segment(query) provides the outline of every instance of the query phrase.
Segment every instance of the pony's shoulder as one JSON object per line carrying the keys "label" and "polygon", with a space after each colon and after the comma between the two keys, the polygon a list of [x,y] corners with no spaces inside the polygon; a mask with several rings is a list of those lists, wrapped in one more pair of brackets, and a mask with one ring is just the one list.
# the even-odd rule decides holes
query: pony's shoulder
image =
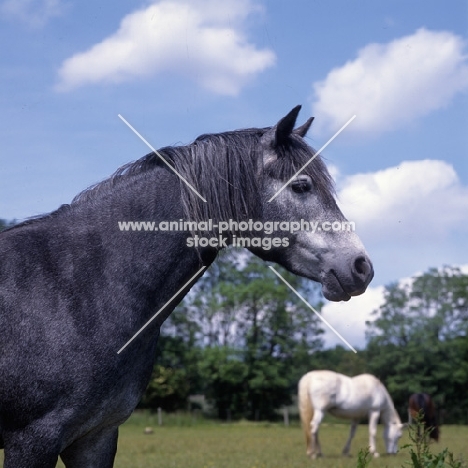
{"label": "pony's shoulder", "polygon": [[375,376],[372,374],[367,373],[363,373],[356,376],[354,377],[357,378],[357,377],[362,378],[373,379],[379,381],[379,379]]}

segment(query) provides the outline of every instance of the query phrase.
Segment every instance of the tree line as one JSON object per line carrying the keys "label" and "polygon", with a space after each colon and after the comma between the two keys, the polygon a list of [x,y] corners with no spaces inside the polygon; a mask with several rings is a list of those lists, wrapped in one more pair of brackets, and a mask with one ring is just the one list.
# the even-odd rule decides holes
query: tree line
{"label": "tree line", "polygon": [[[201,394],[211,403],[215,417],[222,419],[241,418],[256,420],[275,419],[283,406],[291,404],[300,377],[312,369],[330,369],[350,376],[368,372],[380,378],[389,391],[402,418],[406,420],[407,401],[411,393],[423,391],[433,395],[443,423],[468,423],[468,276],[455,267],[434,268],[403,282],[396,282],[385,287],[383,304],[366,324],[366,347],[356,354],[340,346],[324,350],[322,323],[262,261],[244,250],[229,249],[224,251],[162,326],[152,378],[140,407],[172,411],[188,408],[190,395]],[[319,312],[323,305],[320,287],[310,281],[295,276],[275,266],[282,275]],[[11,224],[0,219],[0,230]]]}
{"label": "tree line", "polygon": [[[143,401],[143,405],[171,410],[186,407],[189,394],[201,393],[212,403],[218,418],[236,417],[256,420],[274,418],[282,406],[291,404],[300,376],[313,369],[330,369],[350,376],[368,372],[380,378],[387,387],[403,420],[407,420],[407,404],[410,394],[423,391],[432,395],[439,409],[441,420],[446,423],[468,423],[468,276],[455,267],[434,268],[406,281],[388,285],[385,289],[383,304],[366,324],[366,347],[356,354],[340,346],[333,349],[324,349],[322,337],[324,330],[321,322],[260,260],[246,252],[225,251],[163,326],[153,378]],[[319,286],[280,270],[288,282],[319,311],[323,305]]]}
{"label": "tree line", "polygon": [[[323,346],[321,336],[323,332],[316,317],[265,265],[262,261],[242,251],[230,250],[222,253],[177,309],[171,315],[162,328],[153,378],[143,401],[143,405],[171,410],[186,407],[186,399],[190,393],[200,393],[213,403],[218,418],[241,417],[252,419],[270,419],[275,417],[276,409],[291,401],[292,382],[297,381],[306,369],[307,357]],[[316,286],[311,282],[282,271],[284,276],[292,286],[310,298],[318,309],[322,306]]]}

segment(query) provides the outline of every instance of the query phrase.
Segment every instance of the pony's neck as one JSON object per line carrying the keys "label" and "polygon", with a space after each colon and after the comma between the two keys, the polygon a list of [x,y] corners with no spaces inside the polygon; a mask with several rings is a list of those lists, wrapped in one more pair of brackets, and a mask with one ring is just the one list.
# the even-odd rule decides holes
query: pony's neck
{"label": "pony's neck", "polygon": [[[122,294],[122,301],[132,301],[134,317],[141,316],[140,321],[166,304],[202,266],[208,267],[216,257],[216,253],[213,249],[203,251],[187,246],[187,237],[192,235],[188,232],[176,232],[119,230],[119,222],[154,222],[156,226],[162,221],[169,222],[183,218],[183,211],[180,201],[180,182],[176,176],[165,169],[155,168],[153,171],[131,177],[115,186],[112,191],[97,192],[71,206],[70,212],[64,215],[63,225],[68,226],[81,225],[84,229],[84,236],[92,235],[105,251],[108,271],[112,271],[113,283],[123,286],[112,294]],[[161,324],[195,281],[195,278],[163,312],[156,322]],[[134,300],[127,299],[134,296]]]}
{"label": "pony's neck", "polygon": [[402,423],[397,412],[395,409],[393,402],[389,394],[382,384],[382,389],[384,396],[384,400],[381,412],[381,416],[383,424],[398,423]]}

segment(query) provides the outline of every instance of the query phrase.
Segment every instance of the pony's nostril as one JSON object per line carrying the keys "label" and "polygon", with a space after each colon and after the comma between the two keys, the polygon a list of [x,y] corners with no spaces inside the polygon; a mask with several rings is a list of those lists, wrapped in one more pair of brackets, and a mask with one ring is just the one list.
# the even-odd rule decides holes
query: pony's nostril
{"label": "pony's nostril", "polygon": [[366,256],[360,256],[355,259],[354,264],[354,268],[355,272],[358,276],[363,282],[368,284],[372,279],[374,275],[373,268],[371,263]]}
{"label": "pony's nostril", "polygon": [[355,269],[359,275],[365,276],[369,273],[370,269],[370,267],[368,263],[365,258],[366,257],[360,256],[362,257],[359,257],[355,260],[354,265]]}

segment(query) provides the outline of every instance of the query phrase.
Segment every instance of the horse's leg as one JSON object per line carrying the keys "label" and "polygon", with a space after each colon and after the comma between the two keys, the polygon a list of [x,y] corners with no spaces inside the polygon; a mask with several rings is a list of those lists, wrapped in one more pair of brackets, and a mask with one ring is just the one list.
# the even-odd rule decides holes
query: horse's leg
{"label": "horse's leg", "polygon": [[314,458],[321,457],[322,457],[321,444],[320,446],[319,434],[317,430],[316,437],[316,457]]}
{"label": "horse's leg", "polygon": [[354,437],[356,430],[358,422],[357,420],[352,420],[351,425],[349,437],[343,449],[342,454],[345,456],[349,455],[349,452],[352,440]]}
{"label": "horse's leg", "polygon": [[58,437],[53,437],[50,433],[48,436],[43,434],[38,427],[34,428],[27,427],[23,431],[19,431],[12,433],[4,433],[3,436],[5,449],[3,468],[55,468],[60,450]]}
{"label": "horse's leg", "polygon": [[118,428],[106,428],[99,432],[92,432],[78,440],[64,450],[60,456],[65,464],[66,468],[112,468],[117,448]]}
{"label": "horse's leg", "polygon": [[324,416],[324,412],[322,410],[314,409],[314,415],[311,422],[311,443],[310,452],[307,454],[314,459],[322,455],[321,450],[320,444],[318,438],[318,433],[320,424]]}
{"label": "horse's leg", "polygon": [[375,457],[379,457],[379,453],[376,450],[375,440],[376,436],[378,420],[379,420],[380,412],[378,411],[374,411],[369,414],[369,450],[374,456]]}
{"label": "horse's leg", "polygon": [[5,451],[3,468],[55,468],[58,460],[58,453],[49,453],[41,447],[35,447],[32,445],[28,445],[27,450],[23,450],[18,447],[11,449],[7,448]]}

